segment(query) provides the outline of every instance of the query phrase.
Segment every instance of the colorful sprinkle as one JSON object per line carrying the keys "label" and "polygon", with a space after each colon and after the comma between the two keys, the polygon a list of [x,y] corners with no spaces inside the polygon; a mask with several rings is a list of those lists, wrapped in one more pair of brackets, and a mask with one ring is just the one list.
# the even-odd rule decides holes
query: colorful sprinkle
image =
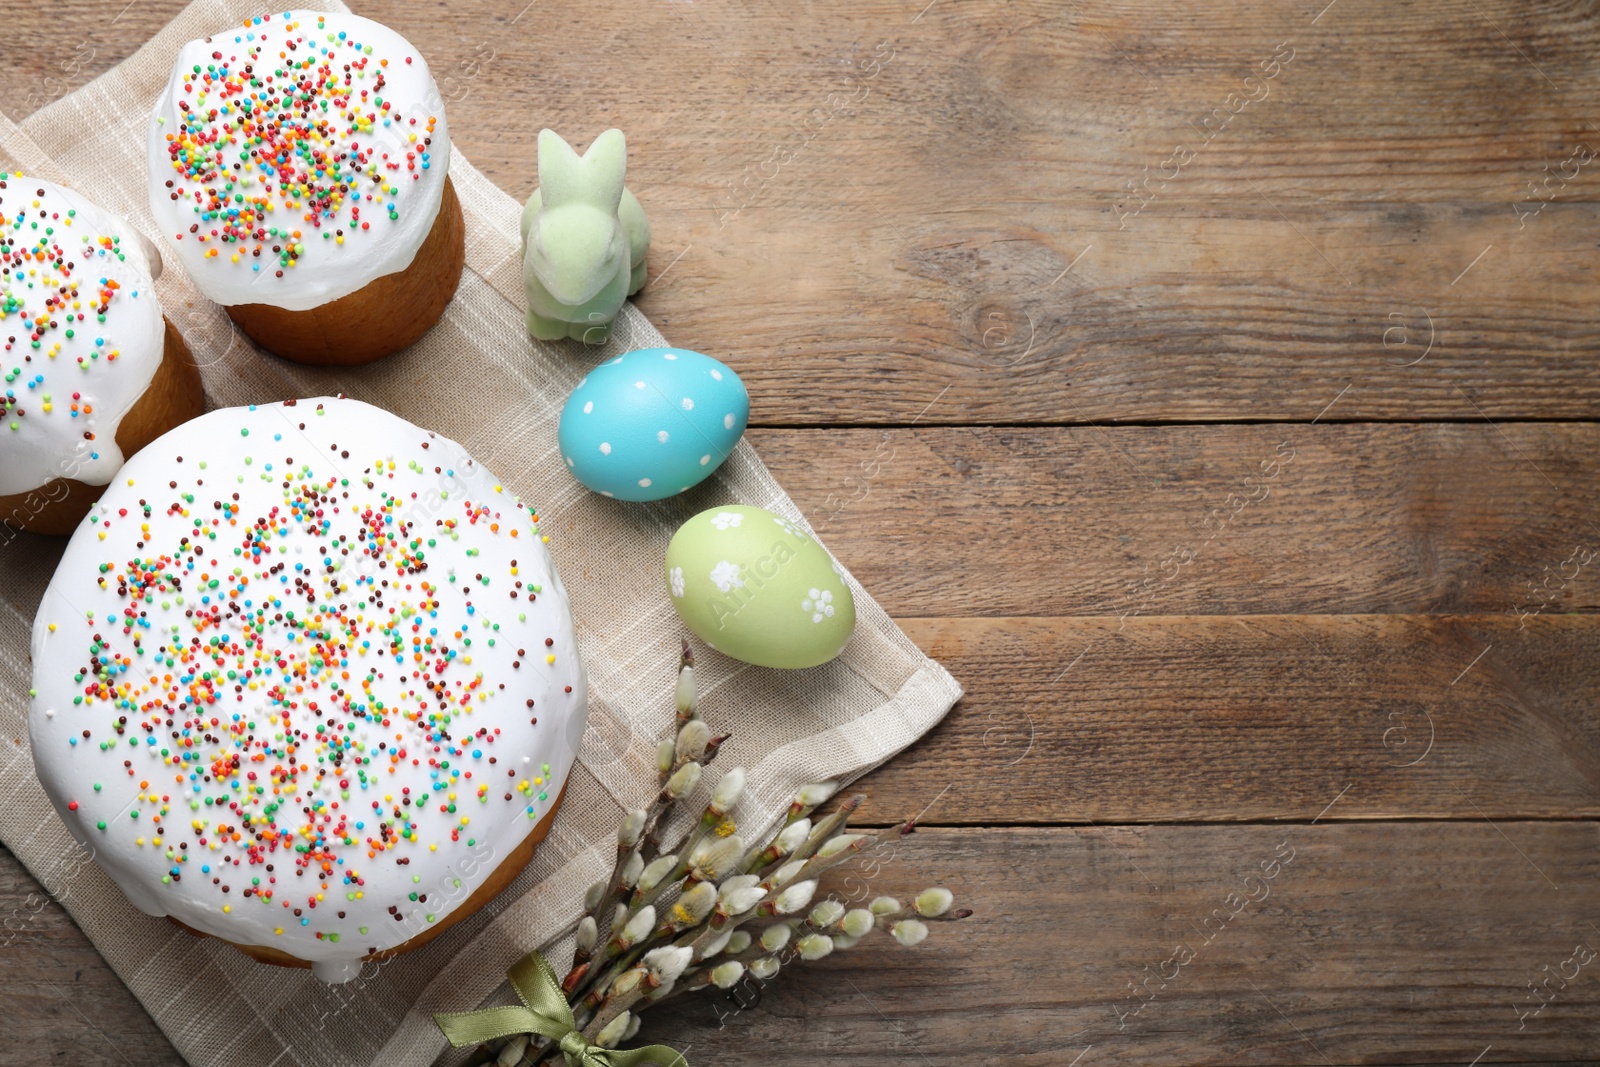
{"label": "colorful sprinkle", "polygon": [[[394,222],[401,217],[402,185],[417,181],[430,166],[432,137],[439,118],[425,113],[404,114],[386,94],[385,60],[374,64],[370,47],[340,34],[317,34],[301,22],[264,19],[251,23],[252,32],[237,34],[230,46],[217,39],[207,62],[193,64],[177,85],[177,128],[164,134],[171,171],[169,198],[189,208],[190,224],[171,236],[207,246],[206,257],[217,258],[226,251],[230,264],[248,261],[255,272],[265,260],[275,278],[299,264],[310,237],[330,238],[342,245],[346,236],[368,230],[373,216]],[[375,131],[398,122],[412,129],[403,148],[391,148]]]}
{"label": "colorful sprinkle", "polygon": [[[215,412],[196,434],[219,445],[211,463],[172,456],[161,476],[109,494],[92,520],[121,547],[85,562],[80,579],[100,599],[50,640],[72,645],[68,745],[99,752],[91,786],[127,817],[110,839],[159,850],[161,883],[200,893],[209,916],[268,916],[260,928],[331,942],[367,934],[371,910],[344,911],[374,890],[395,919],[440,918],[439,879],[492,829],[548,812],[550,763],[529,776],[525,746],[533,697],[571,693],[554,672],[556,638],[528,631],[527,612],[549,567],[547,556],[524,560],[511,533],[537,534],[537,513],[438,462],[427,435],[416,450],[374,437],[358,417],[307,431],[305,401],[251,413]],[[237,485],[229,467],[241,462],[247,436],[262,478]],[[521,723],[509,752],[501,730]],[[45,687],[64,709],[68,692]]]}

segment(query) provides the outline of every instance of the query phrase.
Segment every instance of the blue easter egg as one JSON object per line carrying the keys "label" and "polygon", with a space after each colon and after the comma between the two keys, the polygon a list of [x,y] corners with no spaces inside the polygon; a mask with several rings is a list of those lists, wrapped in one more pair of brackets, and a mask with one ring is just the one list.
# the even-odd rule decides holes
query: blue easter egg
{"label": "blue easter egg", "polygon": [[726,365],[701,353],[677,348],[650,348],[628,352],[595,368],[571,393],[559,418],[558,441],[563,460],[580,483],[605,496],[632,501],[658,500],[680,493],[704,480],[729,456],[747,427],[750,398],[740,378]]}

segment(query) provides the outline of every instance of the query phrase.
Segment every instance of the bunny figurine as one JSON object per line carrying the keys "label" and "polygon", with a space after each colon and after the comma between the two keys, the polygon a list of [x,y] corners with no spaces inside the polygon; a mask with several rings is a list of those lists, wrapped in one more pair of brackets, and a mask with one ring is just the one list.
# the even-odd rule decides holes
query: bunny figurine
{"label": "bunny figurine", "polygon": [[626,148],[623,132],[613,128],[602,133],[581,157],[552,129],[541,130],[538,143],[539,188],[531,195],[522,214],[523,274],[528,300],[527,325],[531,336],[545,341],[566,337],[602,345],[626,298],[642,288],[646,274],[645,258],[650,239],[649,225],[637,198],[624,187]]}

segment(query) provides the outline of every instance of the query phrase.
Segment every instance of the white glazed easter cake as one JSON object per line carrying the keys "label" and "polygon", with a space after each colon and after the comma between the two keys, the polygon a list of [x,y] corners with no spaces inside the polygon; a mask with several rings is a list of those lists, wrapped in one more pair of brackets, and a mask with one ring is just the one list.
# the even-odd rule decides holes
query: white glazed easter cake
{"label": "white glazed easter cake", "polygon": [[190,275],[206,295],[224,306],[263,302],[291,310],[308,310],[355,292],[376,278],[407,268],[421,247],[440,208],[449,162],[449,139],[440,96],[424,59],[397,32],[370,20],[349,14],[293,11],[267,15],[184,46],[148,130],[151,212]]}
{"label": "white glazed easter cake", "polygon": [[289,10],[255,17],[184,45],[152,114],[146,139],[150,206],[160,230],[200,290],[221,305],[240,328],[271,353],[312,365],[353,365],[384,357],[415,343],[441,317],[459,283],[465,255],[465,217],[448,176],[450,145],[443,100],[422,54],[395,31],[354,14]]}
{"label": "white glazed easter cake", "polygon": [[321,398],[212,412],[161,437],[132,459],[75,534],[41,604],[32,635],[34,678],[29,724],[38,777],[69,828],[139,909],[229,941],[273,962],[310,963],[325,981],[350,979],[364,959],[411,946],[470,911],[515,875],[552,819],[585,726],[586,690],[568,601],[532,512],[453,442],[354,399]]}
{"label": "white glazed easter cake", "polygon": [[200,378],[182,338],[165,321],[153,287],[161,265],[153,246],[126,222],[70,189],[15,172],[0,174],[0,358],[5,380],[0,396],[0,520],[41,533],[67,534],[131,452],[204,408]]}
{"label": "white glazed easter cake", "polygon": [[6,245],[0,248],[0,315],[6,375],[4,445],[0,449],[0,494],[21,493],[67,475],[104,486],[124,461],[115,439],[117,424],[149,386],[163,357],[164,327],[144,243],[128,224],[69,189],[16,173],[0,175],[0,225]]}

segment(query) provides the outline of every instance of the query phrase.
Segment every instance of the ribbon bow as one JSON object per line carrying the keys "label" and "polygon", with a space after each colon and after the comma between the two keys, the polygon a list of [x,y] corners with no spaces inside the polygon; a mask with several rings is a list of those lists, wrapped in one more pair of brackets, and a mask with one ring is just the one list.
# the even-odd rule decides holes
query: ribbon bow
{"label": "ribbon bow", "polygon": [[568,1067],[633,1067],[651,1062],[666,1067],[689,1067],[684,1056],[664,1044],[629,1050],[606,1049],[589,1043],[578,1028],[553,968],[541,953],[534,951],[515,963],[506,974],[524,1006],[504,1006],[473,1011],[434,1014],[435,1022],[454,1047],[468,1047],[515,1034],[535,1033],[555,1040]]}

